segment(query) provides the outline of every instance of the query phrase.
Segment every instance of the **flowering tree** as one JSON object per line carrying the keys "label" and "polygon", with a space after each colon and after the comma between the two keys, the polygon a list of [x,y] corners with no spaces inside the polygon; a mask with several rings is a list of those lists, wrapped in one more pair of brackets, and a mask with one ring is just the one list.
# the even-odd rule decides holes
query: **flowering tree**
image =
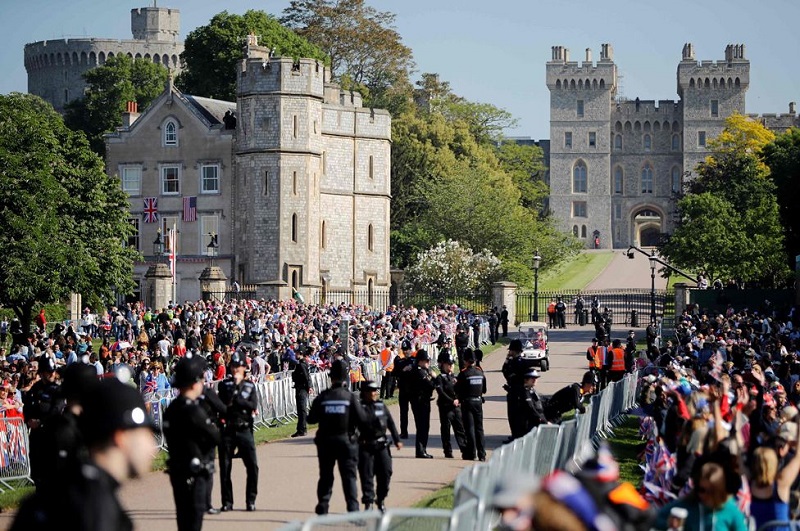
{"label": "flowering tree", "polygon": [[415,262],[406,270],[407,278],[411,285],[418,289],[429,292],[436,297],[442,297],[455,292],[473,291],[488,286],[499,279],[501,272],[501,261],[487,249],[475,254],[471,248],[461,245],[458,241],[448,240],[439,243],[427,250],[417,254]]}

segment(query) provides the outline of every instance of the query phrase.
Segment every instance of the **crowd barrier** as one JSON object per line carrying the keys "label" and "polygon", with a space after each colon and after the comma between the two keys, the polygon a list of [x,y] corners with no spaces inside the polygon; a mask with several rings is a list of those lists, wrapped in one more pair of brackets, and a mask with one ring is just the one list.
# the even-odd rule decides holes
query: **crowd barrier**
{"label": "crowd barrier", "polygon": [[28,436],[28,430],[22,418],[2,418],[0,422],[0,486],[0,492],[14,489],[17,485],[10,482],[17,482],[30,483],[30,466]]}
{"label": "crowd barrier", "polygon": [[[390,509],[385,514],[366,512],[312,518],[304,523],[292,523],[280,529],[287,531],[308,531],[330,529],[345,529],[379,531],[398,528],[404,528],[458,531],[481,531],[493,529],[499,522],[499,515],[491,509],[489,502],[497,484],[511,474],[529,474],[542,477],[556,470],[578,467],[591,456],[600,439],[609,436],[621,422],[625,413],[634,408],[637,402],[639,374],[628,374],[619,382],[611,383],[602,391],[592,397],[583,414],[577,414],[575,418],[558,425],[551,424],[539,426],[524,436],[495,450],[489,460],[463,469],[455,481],[453,511],[423,509]],[[404,518],[409,519],[408,526],[398,527]]]}

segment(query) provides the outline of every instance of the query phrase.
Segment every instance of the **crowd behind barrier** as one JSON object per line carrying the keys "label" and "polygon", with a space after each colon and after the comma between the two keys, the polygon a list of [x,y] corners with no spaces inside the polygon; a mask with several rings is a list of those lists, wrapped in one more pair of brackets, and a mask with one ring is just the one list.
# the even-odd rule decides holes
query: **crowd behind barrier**
{"label": "crowd behind barrier", "polygon": [[600,439],[611,435],[614,427],[619,425],[624,415],[637,405],[639,373],[627,374],[621,381],[609,384],[605,389],[592,397],[583,414],[578,413],[575,418],[558,425],[553,424],[541,425],[524,436],[495,450],[487,462],[473,465],[462,470],[456,478],[454,492],[454,509],[450,511],[430,509],[391,509],[382,514],[375,511],[316,517],[303,523],[295,522],[283,527],[282,531],[311,531],[329,529],[358,529],[380,531],[402,528],[412,528],[416,530],[480,531],[493,529],[498,524],[498,516],[488,504],[497,483],[511,473],[529,474],[543,477],[555,470],[579,467],[593,452]]}
{"label": "crowd behind barrier", "polygon": [[28,432],[22,418],[6,418],[0,420],[0,486],[0,492],[15,489],[19,480],[26,482],[30,481],[31,472],[28,446]]}

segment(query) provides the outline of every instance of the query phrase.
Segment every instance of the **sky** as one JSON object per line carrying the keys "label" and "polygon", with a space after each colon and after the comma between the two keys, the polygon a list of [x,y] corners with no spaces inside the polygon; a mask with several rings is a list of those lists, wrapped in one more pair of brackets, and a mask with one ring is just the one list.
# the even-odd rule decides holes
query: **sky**
{"label": "sky", "polygon": [[[424,72],[439,73],[441,80],[450,82],[453,92],[470,100],[489,103],[507,110],[518,120],[518,126],[506,134],[540,139],[549,137],[549,95],[545,82],[545,63],[549,60],[553,44],[569,47],[572,60],[582,60],[588,47],[597,61],[601,43],[611,43],[621,79],[621,96],[646,100],[676,99],[676,71],[684,42],[693,42],[697,60],[722,60],[727,43],[744,43],[751,66],[751,82],[747,97],[747,113],[787,113],[789,101],[800,101],[800,69],[794,56],[800,52],[800,34],[796,27],[800,13],[799,0],[670,0],[662,3],[649,0],[494,0],[366,0],[375,8],[397,14],[396,26],[405,44],[412,49],[417,67],[414,79]],[[28,42],[69,37],[93,37],[130,39],[130,9],[153,4],[151,0],[0,0],[0,66],[5,75],[0,76],[0,93],[27,90],[27,80],[23,62],[23,47]],[[258,8],[278,16],[290,2],[286,0],[158,0],[158,5],[181,10],[181,38],[223,9],[237,13]]]}

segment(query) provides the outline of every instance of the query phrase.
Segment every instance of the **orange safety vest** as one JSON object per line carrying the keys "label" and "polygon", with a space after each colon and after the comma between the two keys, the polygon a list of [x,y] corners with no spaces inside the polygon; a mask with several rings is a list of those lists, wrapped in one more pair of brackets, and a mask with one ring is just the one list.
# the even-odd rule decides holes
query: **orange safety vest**
{"label": "orange safety vest", "polygon": [[[385,349],[380,352],[381,367],[384,367],[391,357],[391,349]],[[393,363],[385,367],[386,372],[391,372],[393,368]]]}
{"label": "orange safety vest", "polygon": [[610,371],[615,372],[625,372],[626,368],[624,356],[625,356],[624,350],[621,348],[612,348],[613,359]]}
{"label": "orange safety vest", "polygon": [[556,304],[555,302],[551,302],[548,306],[547,313],[550,314],[555,314],[556,312]]}
{"label": "orange safety vest", "polygon": [[603,365],[605,349],[604,347],[598,346],[593,353],[593,347],[590,347],[586,350],[590,357],[589,366],[590,369],[602,369]]}

